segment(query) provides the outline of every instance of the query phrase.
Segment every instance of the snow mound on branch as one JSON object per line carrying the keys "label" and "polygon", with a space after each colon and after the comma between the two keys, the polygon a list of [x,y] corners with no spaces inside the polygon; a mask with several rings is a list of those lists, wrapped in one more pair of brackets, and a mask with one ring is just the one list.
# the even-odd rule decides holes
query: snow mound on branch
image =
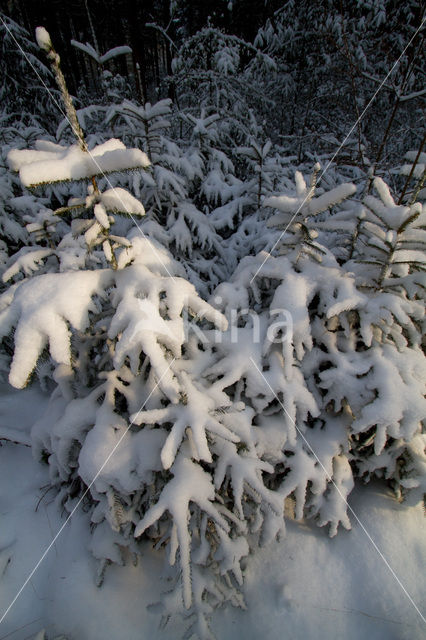
{"label": "snow mound on branch", "polygon": [[87,327],[89,322],[88,312],[94,310],[93,295],[102,292],[112,278],[110,270],[55,274],[45,274],[24,282],[14,290],[13,302],[0,315],[0,335],[5,337],[15,325],[15,352],[9,376],[10,383],[17,388],[23,388],[36,364],[38,358],[48,343],[51,355],[56,363],[71,365],[70,336],[67,321],[74,328],[81,331]]}
{"label": "snow mound on branch", "polygon": [[43,50],[47,52],[52,48],[52,44],[51,40],[50,35],[47,30],[43,27],[36,27],[36,38],[38,46]]}
{"label": "snow mound on branch", "polygon": [[132,53],[132,49],[128,46],[124,45],[115,47],[108,50],[105,54],[101,55],[95,50],[93,46],[88,43],[85,44],[71,39],[71,44],[76,48],[80,50],[88,55],[92,58],[99,64],[103,64],[108,61],[118,56]]}
{"label": "snow mound on branch", "polygon": [[115,212],[141,216],[145,215],[145,209],[141,202],[140,202],[125,189],[116,186],[115,188],[104,191],[100,196],[101,201],[106,210]]}
{"label": "snow mound on branch", "polygon": [[121,141],[116,139],[111,139],[87,152],[83,151],[78,145],[65,147],[46,150],[22,150],[12,149],[8,155],[8,161],[11,169],[19,172],[20,180],[25,187],[32,187],[42,184],[76,180],[85,180],[96,176],[118,171],[125,171],[147,167],[150,163],[146,154],[138,149],[127,149]]}
{"label": "snow mound on branch", "polygon": [[297,197],[284,195],[267,197],[263,202],[263,206],[277,208],[281,213],[270,217],[267,222],[267,227],[272,227],[281,224],[286,224],[288,220],[287,216],[282,216],[282,213],[295,213],[301,211],[303,216],[314,216],[328,209],[354,194],[357,191],[355,185],[351,183],[344,183],[325,193],[317,197],[311,197],[306,185],[304,189],[299,189]]}
{"label": "snow mound on branch", "polygon": [[150,361],[159,381],[159,385],[172,402],[177,402],[179,388],[172,373],[170,359],[165,351],[170,352],[174,359],[180,357],[185,338],[185,327],[182,315],[184,310],[191,313],[200,320],[205,319],[221,330],[226,330],[227,324],[226,318],[198,296],[193,285],[181,278],[172,276],[162,277],[153,274],[142,264],[134,264],[125,269],[117,271],[115,279],[117,288],[112,301],[117,311],[111,321],[108,334],[111,339],[118,338],[113,363],[119,369],[128,357],[134,375],[138,372],[140,356],[142,352],[149,356]]}

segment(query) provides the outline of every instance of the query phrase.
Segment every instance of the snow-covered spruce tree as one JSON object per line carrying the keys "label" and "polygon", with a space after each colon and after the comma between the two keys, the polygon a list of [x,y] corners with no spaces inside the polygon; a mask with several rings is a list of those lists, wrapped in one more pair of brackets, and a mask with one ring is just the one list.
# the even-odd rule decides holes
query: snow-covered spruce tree
{"label": "snow-covered spruce tree", "polygon": [[[137,105],[127,100],[120,104],[112,105],[107,111],[105,122],[113,134],[132,142],[149,154],[152,166],[134,185],[150,216],[141,224],[162,243],[167,244],[176,258],[184,264],[190,280],[203,295],[208,294],[220,281],[229,277],[240,258],[247,253],[255,226],[251,221],[241,227],[241,220],[258,208],[259,192],[264,195],[282,169],[276,157],[267,157],[269,144],[264,148],[265,158],[247,158],[255,176],[250,180],[245,179],[247,172],[244,157],[258,147],[247,131],[248,141],[253,147],[236,147],[227,131],[227,117],[221,117],[211,108],[202,108],[200,114],[171,111],[171,100],[166,99],[154,104]],[[80,118],[95,112],[96,105],[77,112]],[[252,131],[258,130],[252,117]],[[181,135],[177,143],[175,135]],[[256,230],[257,241],[261,240]]]}
{"label": "snow-covered spruce tree", "polygon": [[[39,230],[40,245],[31,247],[32,256],[17,256],[4,278],[13,283],[0,299],[0,332],[3,337],[14,331],[15,346],[9,381],[20,389],[30,382],[38,360],[51,358],[54,387],[45,416],[32,427],[33,455],[48,464],[52,486],[58,488],[60,504],[70,513],[84,495],[93,528],[91,548],[99,562],[98,583],[102,582],[107,564],[143,554],[143,540],[150,539],[159,547],[166,547],[176,583],[159,607],[167,617],[176,612],[184,613],[190,624],[188,635],[195,633],[201,638],[209,638],[208,618],[213,607],[229,601],[243,607],[238,587],[242,584],[241,558],[249,553],[248,530],[262,528],[265,540],[274,536],[283,528],[283,502],[280,495],[268,488],[262,474],[274,471],[256,446],[256,430],[252,425],[253,409],[224,391],[212,369],[219,361],[215,346],[227,324],[225,317],[199,297],[193,285],[184,278],[184,270],[158,242],[146,238],[135,228],[122,237],[114,235],[114,214],[143,215],[143,205],[124,189],[99,191],[97,177],[117,171],[146,169],[148,157],[139,149],[127,149],[117,140],[110,140],[89,150],[59,68],[59,59],[45,30],[37,30],[38,41],[52,62],[78,144],[68,148],[41,140],[34,150],[12,150],[8,159],[26,187],[47,185],[57,181],[89,183],[86,195],[73,199],[58,211],[43,212],[51,223]],[[55,216],[65,220],[64,227],[53,223]],[[204,333],[197,330],[197,323],[203,325]]]}
{"label": "snow-covered spruce tree", "polygon": [[[355,131],[356,141],[351,154],[353,162],[363,166],[368,164],[368,157],[380,164],[391,157],[393,161],[401,156],[407,144],[414,146],[419,123],[422,95],[421,70],[424,65],[424,50],[421,26],[425,15],[425,4],[416,0],[408,0],[404,5],[394,0],[379,0],[344,3],[339,0],[319,0],[315,3],[304,0],[290,0],[282,4],[258,32],[253,44],[274,60],[277,71],[256,76],[257,90],[265,93],[274,105],[264,112],[267,123],[265,129],[268,136],[281,134],[301,159],[312,148],[329,152],[337,150],[352,124],[359,119]],[[358,119],[371,97],[397,59],[392,83],[385,82],[369,112],[369,118]],[[389,114],[389,118],[383,127],[383,114]],[[250,64],[244,72],[250,79]],[[419,28],[417,36],[411,39]]]}
{"label": "snow-covered spruce tree", "polygon": [[[208,370],[213,387],[226,391],[236,402],[242,401],[253,409],[257,452],[275,467],[268,477],[268,487],[276,489],[281,496],[295,498],[295,517],[313,516],[320,526],[330,525],[330,536],[335,534],[339,524],[350,527],[345,499],[352,489],[354,475],[369,480],[373,475],[388,478],[399,494],[401,489],[418,488],[421,496],[425,480],[425,440],[423,435],[425,360],[419,348],[420,323],[424,315],[421,288],[424,284],[420,252],[424,230],[419,207],[395,207],[383,182],[376,183],[384,202],[372,197],[366,199],[373,220],[366,221],[361,235],[357,225],[356,256],[363,264],[354,261],[341,265],[327,246],[318,240],[340,227],[348,231],[347,210],[340,211],[344,200],[355,193],[355,185],[343,184],[319,195],[315,194],[319,167],[315,167],[308,186],[301,173],[296,173],[296,193],[265,199],[264,204],[278,210],[268,222],[286,232],[277,239],[277,256],[264,253],[243,259],[229,282],[219,285],[212,301],[230,320],[230,328],[216,348],[221,360]],[[372,237],[367,251],[363,248],[367,233]],[[330,209],[334,210],[328,221],[324,214]]]}
{"label": "snow-covered spruce tree", "polygon": [[[232,325],[217,348],[221,360],[207,371],[212,376],[220,376],[213,388],[227,389],[235,401],[244,401],[255,413],[256,450],[274,467],[268,478],[268,487],[276,489],[283,501],[288,497],[295,499],[295,514],[298,519],[306,515],[317,518],[320,525],[330,525],[331,536],[335,534],[339,524],[350,527],[345,500],[353,485],[352,473],[348,458],[348,422],[345,413],[327,416],[317,384],[314,351],[323,349],[333,325],[342,314],[357,307],[363,298],[356,288],[354,279],[343,271],[329,250],[317,242],[313,227],[307,220],[336,205],[355,192],[355,185],[345,184],[314,198],[317,166],[308,188],[300,172],[296,176],[296,195],[266,198],[263,204],[281,210],[271,220],[271,225],[283,225],[288,231],[278,246],[278,256],[264,252],[243,259],[230,281],[219,286],[212,301],[226,314]],[[291,220],[298,210],[301,218]]]}
{"label": "snow-covered spruce tree", "polygon": [[[416,488],[420,498],[426,487],[426,438],[422,429],[426,408],[424,397],[426,366],[422,345],[424,329],[424,309],[426,230],[425,209],[420,202],[408,205],[397,205],[391,195],[389,188],[381,178],[375,178],[373,185],[378,196],[368,195],[364,200],[358,223],[352,259],[345,264],[345,269],[354,271],[358,289],[364,293],[366,301],[348,321],[348,327],[356,338],[353,348],[354,373],[359,380],[344,393],[354,419],[352,426],[352,451],[358,473],[367,479],[374,474],[391,480],[398,496],[406,489]],[[326,385],[331,391],[330,398],[343,397],[337,382],[330,384],[332,372],[322,374]]]}
{"label": "snow-covered spruce tree", "polygon": [[[233,154],[228,153],[229,140],[223,137],[223,119],[213,112],[209,116],[203,108],[197,115],[172,112],[170,100],[166,99],[152,105],[148,103],[142,107],[127,101],[109,108],[106,115],[106,124],[114,134],[142,148],[151,158],[151,168],[141,176],[136,175],[133,184],[149,215],[141,224],[144,230],[169,247],[175,257],[184,264],[190,280],[203,295],[209,294],[218,283],[231,275],[241,257],[250,251],[250,244],[255,236],[259,244],[264,244],[253,221],[244,219],[258,210],[259,190],[262,196],[283,171],[277,156],[268,155],[268,145],[264,148],[265,158],[259,160],[247,158],[255,177],[247,180],[246,157],[255,147],[233,147]],[[181,140],[175,141],[177,119],[182,123]],[[264,220],[258,222],[260,227],[264,226]],[[250,142],[257,148],[256,142]]]}
{"label": "snow-covered spruce tree", "polygon": [[267,93],[262,93],[258,88],[256,72],[251,77],[248,83],[243,73],[248,61],[256,60],[257,68],[261,67],[266,74],[276,67],[274,61],[258,48],[236,36],[227,34],[216,28],[209,25],[184,41],[172,62],[173,79],[176,89],[181,109],[194,115],[200,108],[206,110],[207,115],[218,114],[222,120],[221,136],[231,144],[245,144],[249,134],[259,133],[259,127],[255,125],[257,131],[253,130],[253,113],[259,104],[271,106]]}
{"label": "snow-covered spruce tree", "polygon": [[[198,210],[206,213],[206,222],[214,229],[221,239],[220,243],[210,243],[216,254],[205,254],[204,259],[204,274],[210,273],[209,279],[211,284],[215,285],[215,277],[219,282],[227,278],[235,267],[237,258],[228,248],[224,249],[226,245],[223,241],[236,227],[241,219],[244,208],[249,201],[244,182],[236,176],[236,169],[232,157],[227,151],[227,143],[223,144],[223,133],[222,120],[218,114],[214,112],[209,115],[203,108],[199,115],[183,114],[183,119],[190,128],[190,142],[186,154],[190,162],[194,167],[194,177],[189,186],[189,196],[196,205]],[[205,257],[209,257],[209,262],[205,261]]]}

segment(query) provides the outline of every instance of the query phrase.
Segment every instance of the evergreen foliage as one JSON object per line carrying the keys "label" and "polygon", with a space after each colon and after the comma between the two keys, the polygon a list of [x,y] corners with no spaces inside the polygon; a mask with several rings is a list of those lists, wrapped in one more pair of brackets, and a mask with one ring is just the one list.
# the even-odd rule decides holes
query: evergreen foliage
{"label": "evergreen foliage", "polygon": [[[335,167],[319,143],[314,154],[300,148],[316,137],[296,132],[303,117],[305,130],[320,132],[320,111],[313,104],[334,99],[330,83],[313,99],[314,84],[331,71],[346,87],[348,79],[320,43],[321,65],[314,51],[297,64],[299,52],[314,29],[324,39],[337,34],[333,47],[346,47],[364,18],[367,28],[382,33],[384,4],[376,1],[369,12],[360,1],[344,21],[340,13],[296,12],[296,2],[287,2],[259,32],[254,45],[210,25],[183,42],[172,68],[180,107],[169,98],[143,103],[118,97],[76,110],[47,30],[37,29],[37,41],[50,61],[67,114],[54,139],[38,126],[10,125],[4,134],[0,175],[0,259],[3,287],[0,297],[0,334],[3,339],[2,370],[9,370],[9,383],[20,389],[37,379],[50,398],[46,413],[31,429],[34,457],[47,464],[58,502],[71,515],[84,499],[92,524],[91,551],[98,562],[97,583],[101,586],[110,563],[136,562],[148,541],[168,555],[170,589],[154,608],[166,620],[178,613],[188,621],[187,637],[212,638],[209,621],[213,609],[229,602],[244,609],[242,559],[260,545],[285,536],[284,506],[294,505],[294,519],[310,518],[334,536],[340,527],[351,529],[347,500],[356,479],[386,478],[401,499],[408,491],[421,500],[426,488],[425,388],[426,368],[423,351],[426,221],[423,200],[424,154],[411,151],[401,172],[418,186],[398,198],[382,178],[365,172],[367,133],[360,129],[355,166]],[[278,112],[259,125],[254,114],[265,114],[276,94],[290,98],[295,109],[284,114],[288,140],[264,133],[276,126]],[[374,47],[351,54],[369,73],[378,66]],[[334,103],[336,120],[354,101],[347,93]],[[412,92],[414,70],[398,86]],[[415,26],[419,11],[413,9],[407,27]],[[18,194],[18,174],[24,195]]]}

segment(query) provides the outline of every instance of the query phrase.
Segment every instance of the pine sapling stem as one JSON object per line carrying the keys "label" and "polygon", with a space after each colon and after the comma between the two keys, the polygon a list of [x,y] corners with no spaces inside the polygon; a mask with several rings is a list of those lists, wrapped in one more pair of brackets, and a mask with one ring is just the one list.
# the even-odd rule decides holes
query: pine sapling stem
{"label": "pine sapling stem", "polygon": [[[65,78],[60,67],[60,57],[54,48],[48,33],[44,28],[38,27],[36,31],[36,35],[39,46],[44,50],[51,64],[57,84],[60,90],[67,117],[81,150],[85,153],[89,153],[88,147],[85,139],[83,131],[78,120],[77,113],[67,86]],[[110,231],[106,230],[107,240],[110,247],[111,255],[109,262],[115,271],[118,267],[111,241],[108,237]],[[91,176],[91,181],[95,195],[99,197],[100,191],[95,177]],[[86,9],[88,10],[87,5],[86,1]]]}
{"label": "pine sapling stem", "polygon": [[405,183],[399,199],[398,201],[398,205],[401,205],[407,189],[410,181],[412,177],[416,166],[418,162],[424,146],[426,142],[426,129],[416,156],[413,163],[410,171]]}
{"label": "pine sapling stem", "polygon": [[51,65],[55,78],[57,84],[60,90],[65,108],[67,117],[70,123],[73,132],[77,140],[82,151],[87,152],[88,150],[87,144],[85,140],[83,131],[78,120],[77,113],[70,94],[68,90],[64,76],[60,67],[60,57],[55,50],[51,42],[44,44],[43,48]]}

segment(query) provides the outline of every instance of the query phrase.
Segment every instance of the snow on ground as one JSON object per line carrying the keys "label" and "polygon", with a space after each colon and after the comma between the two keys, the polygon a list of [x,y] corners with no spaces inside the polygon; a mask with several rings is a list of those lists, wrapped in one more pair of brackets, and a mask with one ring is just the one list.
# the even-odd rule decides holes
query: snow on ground
{"label": "snow on ground", "polygon": [[[248,611],[229,609],[215,612],[211,627],[219,640],[297,639],[334,640],[416,640],[426,636],[426,625],[360,526],[352,517],[353,531],[340,531],[336,538],[329,540],[325,531],[305,523],[288,522],[286,539],[261,550],[247,560],[245,592]],[[158,601],[163,585],[156,577],[163,567],[162,554],[147,547],[138,567],[111,567],[107,572],[104,585],[99,589],[94,586],[95,562],[87,552],[89,536],[88,515],[80,511],[68,523],[0,626],[0,640],[27,640],[45,627],[50,639],[62,633],[70,640],[179,640],[185,627],[182,621],[171,621],[164,631],[158,630],[158,616],[146,610],[146,604]],[[49,491],[40,502],[48,481],[47,469],[34,462],[28,447],[4,442],[0,449],[0,617],[8,606],[64,522]],[[366,487],[357,486],[351,497],[351,506],[409,594],[425,616],[426,573],[424,569],[426,551],[425,520],[422,505],[397,504],[382,484],[375,483]],[[0,427],[24,430],[41,414],[43,399],[36,390],[14,391],[4,388],[0,392]]]}

